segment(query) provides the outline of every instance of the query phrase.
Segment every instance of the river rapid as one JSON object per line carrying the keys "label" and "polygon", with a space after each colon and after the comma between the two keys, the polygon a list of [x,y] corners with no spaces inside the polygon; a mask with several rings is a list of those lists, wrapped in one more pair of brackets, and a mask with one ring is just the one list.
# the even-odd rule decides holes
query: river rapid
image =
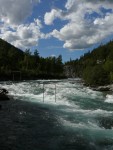
{"label": "river rapid", "polygon": [[6,102],[0,102],[0,105],[2,105],[2,109],[0,111],[0,150],[113,150],[113,94],[108,92],[104,92],[94,91],[88,87],[85,87],[82,83],[80,79],[70,79],[68,80],[38,80],[34,81],[12,82],[0,82],[0,87],[5,88],[9,91],[9,95],[11,98],[11,100]]}

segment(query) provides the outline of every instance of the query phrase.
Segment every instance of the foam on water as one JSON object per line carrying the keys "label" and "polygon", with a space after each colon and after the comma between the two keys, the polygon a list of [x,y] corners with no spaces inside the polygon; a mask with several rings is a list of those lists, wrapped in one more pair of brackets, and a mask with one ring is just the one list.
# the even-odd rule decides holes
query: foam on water
{"label": "foam on water", "polygon": [[[111,115],[112,114],[113,115],[113,111],[106,111],[106,110],[97,109],[97,110],[85,110],[80,108],[79,106],[76,106],[76,110],[75,107],[71,107],[66,109],[65,107],[64,111],[68,112],[68,113],[73,112],[73,113],[82,113],[85,116],[86,114],[87,116],[103,115],[104,114],[104,116]],[[63,109],[62,109],[63,110]]]}
{"label": "foam on water", "polygon": [[[38,103],[45,105],[54,106],[54,109],[58,110],[62,119],[63,124],[70,124],[76,128],[78,126],[82,127],[87,126],[91,129],[91,121],[88,119],[94,118],[101,115],[108,116],[113,115],[113,111],[109,111],[98,107],[98,100],[102,105],[104,102],[105,97],[104,97],[103,93],[97,91],[93,91],[93,90],[87,87],[85,87],[81,84],[76,82],[76,79],[74,82],[70,81],[62,81],[54,80],[50,81],[46,80],[41,80],[39,81],[32,81],[16,83],[11,83],[9,82],[3,83],[2,82],[0,86],[7,89],[9,91],[9,95],[13,96],[15,100],[18,99],[20,100],[33,102]],[[74,121],[73,124],[68,118],[70,117],[64,117],[67,116],[73,116],[72,119],[73,120],[78,118],[75,118],[79,116],[80,120],[78,121],[82,121],[81,117],[82,118],[86,118],[86,122],[79,122],[77,125]],[[95,108],[91,109],[87,108],[87,101],[91,102],[92,103],[97,103]],[[106,98],[105,102],[113,102],[113,98],[111,95],[107,95]],[[56,85],[56,104],[55,101],[55,83]],[[92,126],[94,127],[93,128],[97,126],[99,126],[96,124]],[[85,109],[83,106],[81,105],[85,105]],[[88,123],[86,124],[89,120],[90,124]],[[43,82],[44,84],[44,90],[43,87]],[[43,101],[43,96],[44,98],[44,104]],[[64,116],[61,115],[63,112]]]}
{"label": "foam on water", "polygon": [[81,129],[86,130],[86,129],[90,130],[88,129],[93,130],[95,129],[96,131],[97,129],[100,130],[104,130],[98,126],[98,125],[93,122],[88,121],[87,123],[79,122],[79,123],[68,121],[70,120],[65,120],[64,118],[60,118],[59,121],[60,122],[65,126],[67,127],[67,126],[75,129],[76,127],[76,130]]}
{"label": "foam on water", "polygon": [[[74,100],[70,100],[71,97],[78,99],[79,102],[79,99],[87,99],[87,98],[91,100],[94,99],[99,100],[104,99],[103,94],[100,92],[94,91],[82,85],[75,82],[72,85],[72,83],[67,81],[63,82],[58,82],[58,80],[54,81],[53,79],[52,84],[48,82],[52,81],[45,80],[44,81],[40,80],[40,81],[27,82],[13,83],[5,83],[0,85],[1,87],[5,88],[9,91],[9,95],[15,96],[18,97],[28,97],[28,101],[30,99],[34,101],[33,99],[37,99],[35,101],[39,102],[42,100],[43,102],[43,95],[46,103],[58,105],[58,104],[61,105],[61,104],[74,107],[74,105],[76,109],[77,107],[77,105],[76,105]],[[111,95],[107,95],[105,102],[108,102],[108,97],[112,102],[112,97]],[[55,102],[55,85],[56,83],[56,97],[57,103],[53,103]],[[46,82],[46,84],[44,86],[44,96],[43,93],[43,84],[42,83]],[[56,82],[56,81],[57,81],[57,85]]]}
{"label": "foam on water", "polygon": [[[26,81],[17,83],[5,82],[0,83],[0,88],[5,88],[9,91],[9,95],[11,95],[15,101],[18,100],[30,102],[35,103],[41,106],[41,108],[45,108],[49,109],[52,114],[54,114],[56,119],[57,119],[56,126],[60,124],[62,128],[62,125],[64,130],[64,131],[68,132],[74,136],[76,136],[74,138],[77,136],[81,136],[94,144],[94,142],[106,142],[107,138],[108,142],[113,139],[113,127],[112,123],[113,109],[113,95],[102,93],[103,92],[94,91],[88,87],[83,86],[83,85],[78,79],[76,80],[61,80],[63,81],[55,80],[48,80]],[[27,115],[28,112],[23,110],[18,111],[20,116]],[[45,113],[46,116],[42,115],[41,117],[45,117],[45,119],[51,118],[48,110],[47,114]],[[55,84],[56,86],[56,103],[55,100]],[[43,96],[44,98],[44,103],[43,100]],[[69,140],[71,137],[70,135]],[[95,146],[96,148],[96,143]]]}
{"label": "foam on water", "polygon": [[109,103],[113,103],[113,95],[106,95],[106,97],[105,102]]}

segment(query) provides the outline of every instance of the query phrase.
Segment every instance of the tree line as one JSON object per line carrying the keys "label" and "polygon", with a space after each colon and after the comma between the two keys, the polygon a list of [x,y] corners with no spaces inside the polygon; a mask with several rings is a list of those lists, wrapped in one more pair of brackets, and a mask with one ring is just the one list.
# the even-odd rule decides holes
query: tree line
{"label": "tree line", "polygon": [[113,83],[113,41],[110,41],[110,42],[104,45],[101,45],[97,48],[92,51],[90,51],[86,53],[78,59],[74,60],[71,60],[65,63],[65,66],[68,66],[69,69],[70,67],[74,75],[74,77],[78,77],[83,78],[85,82],[87,85],[96,86],[101,85],[105,85]]}
{"label": "tree line", "polygon": [[[26,49],[25,52],[24,52],[1,39],[0,40],[0,80],[8,80],[12,79],[12,74],[17,71],[19,71],[21,72],[23,80],[24,79],[44,79],[63,78],[65,77],[63,69],[62,56],[60,55],[57,57],[50,57],[44,58],[40,56],[38,50],[36,49],[33,54],[31,53],[30,49]],[[18,72],[16,74],[18,80],[19,77],[17,76],[19,76]]]}
{"label": "tree line", "polygon": [[[22,79],[59,79],[69,77],[78,77],[83,78],[86,84],[94,86],[99,85],[104,85],[113,83],[113,41],[111,41],[105,45],[101,45],[97,48],[84,54],[84,55],[79,58],[81,59],[71,60],[63,64],[62,60],[62,56],[60,55],[57,57],[50,57],[44,58],[40,56],[38,50],[34,50],[34,53],[31,53],[30,49],[26,49],[25,53],[21,50],[13,46],[5,41],[1,39],[0,40],[0,80],[11,80],[13,75],[13,71],[19,71],[20,71],[22,75]],[[18,80],[19,76],[18,72],[16,74]]]}

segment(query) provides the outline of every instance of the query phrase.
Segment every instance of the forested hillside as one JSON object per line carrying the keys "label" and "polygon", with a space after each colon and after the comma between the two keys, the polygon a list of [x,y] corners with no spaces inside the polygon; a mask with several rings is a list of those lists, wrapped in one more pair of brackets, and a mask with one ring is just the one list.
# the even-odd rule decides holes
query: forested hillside
{"label": "forested hillside", "polygon": [[[44,58],[39,55],[38,50],[35,50],[33,54],[32,54],[30,50],[28,49],[24,52],[21,50],[13,46],[5,41],[1,39],[0,40],[0,80],[11,80],[13,79],[13,75],[15,71],[20,71],[22,76],[22,79],[43,79],[64,78],[67,73],[68,78],[69,77],[79,77],[83,78],[86,84],[89,85],[95,85],[93,86],[100,85],[104,85],[108,84],[113,83],[113,43],[112,41],[105,45],[102,45],[90,52],[86,53],[78,59],[72,61],[66,62],[65,65],[62,62],[62,56],[60,55],[57,57],[50,57]],[[17,80],[19,79],[19,75],[18,73],[14,74],[17,76]],[[64,68],[65,70],[65,75],[64,72]]]}
{"label": "forested hillside", "polygon": [[87,85],[95,85],[93,86],[100,85],[104,85],[108,84],[113,83],[113,43],[112,41],[105,45],[102,45],[92,51],[87,53],[82,56],[81,57],[79,60],[77,59],[73,61],[70,61],[65,64],[65,66],[71,70],[72,74],[76,77],[82,77]]}
{"label": "forested hillside", "polygon": [[[24,52],[1,39],[0,40],[0,80],[12,80],[12,77],[15,71],[20,71],[22,76],[22,79],[36,79],[41,78],[41,79],[62,78],[64,77],[63,70],[62,56],[60,55],[57,57],[52,57],[44,58],[39,55],[38,50],[35,50],[33,54],[32,55],[29,49],[28,49]],[[17,76],[17,81],[19,78],[19,76],[18,72],[17,72],[15,76]]]}

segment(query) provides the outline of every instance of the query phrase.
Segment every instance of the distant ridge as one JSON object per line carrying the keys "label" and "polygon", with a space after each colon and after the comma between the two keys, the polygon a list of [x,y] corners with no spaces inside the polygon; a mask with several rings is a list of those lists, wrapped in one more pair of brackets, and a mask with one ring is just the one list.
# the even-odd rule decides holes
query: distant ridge
{"label": "distant ridge", "polygon": [[0,51],[3,50],[7,51],[6,50],[8,51],[6,52],[11,51],[9,50],[13,48],[14,50],[19,52],[20,53],[24,53],[22,50],[16,47],[4,40],[0,38]]}

